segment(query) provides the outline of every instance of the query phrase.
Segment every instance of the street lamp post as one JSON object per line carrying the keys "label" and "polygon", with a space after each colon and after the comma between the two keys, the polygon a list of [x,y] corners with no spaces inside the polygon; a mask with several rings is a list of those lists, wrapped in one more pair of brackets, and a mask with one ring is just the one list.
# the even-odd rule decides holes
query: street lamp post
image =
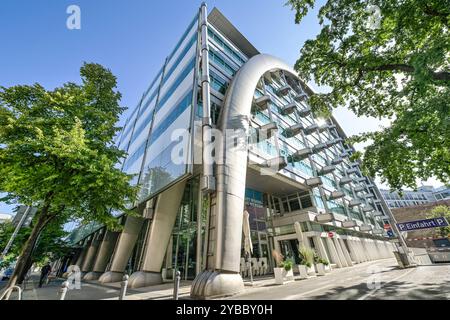
{"label": "street lamp post", "polygon": [[5,257],[13,243],[14,240],[20,230],[26,219],[30,210],[31,210],[31,206],[28,206],[26,210],[22,216],[19,222],[9,240],[2,253],[0,257],[0,261]]}

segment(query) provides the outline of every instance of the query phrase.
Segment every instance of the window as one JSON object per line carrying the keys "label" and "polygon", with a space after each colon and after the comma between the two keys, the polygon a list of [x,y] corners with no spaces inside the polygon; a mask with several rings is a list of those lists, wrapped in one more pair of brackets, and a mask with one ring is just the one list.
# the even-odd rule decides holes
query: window
{"label": "window", "polygon": [[208,28],[208,36],[215,41],[218,45],[224,49],[224,51],[241,64],[245,64],[245,60],[234,50],[223,41],[220,36],[215,33],[211,28]]}
{"label": "window", "polygon": [[225,95],[226,91],[228,87],[228,83],[224,80],[218,76],[218,75],[211,71],[210,74],[211,87],[215,90],[224,95]]}
{"label": "window", "polygon": [[233,68],[228,64],[225,61],[220,55],[219,53],[214,51],[215,50],[210,49],[209,54],[210,59],[218,65],[229,75],[232,77],[235,75],[236,71],[234,68]]}

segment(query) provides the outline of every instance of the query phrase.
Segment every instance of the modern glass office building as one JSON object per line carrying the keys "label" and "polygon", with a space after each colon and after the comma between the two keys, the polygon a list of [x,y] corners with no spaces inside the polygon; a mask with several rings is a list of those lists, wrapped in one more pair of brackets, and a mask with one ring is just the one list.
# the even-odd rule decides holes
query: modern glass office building
{"label": "modern glass office building", "polygon": [[336,268],[349,267],[356,263],[390,257],[394,245],[387,239],[384,227],[390,213],[377,188],[369,177],[363,176],[358,162],[352,162],[349,157],[356,151],[345,140],[346,136],[334,118],[322,119],[316,117],[308,104],[312,91],[290,67],[278,58],[259,52],[217,9],[207,12],[206,5],[202,5],[126,122],[117,142],[128,155],[121,164],[123,171],[135,175],[132,183],[140,186],[139,200],[133,205],[142,217],[119,217],[124,225],[122,233],[109,232],[99,225],[75,239],[81,248],[69,263],[79,265],[87,279],[108,282],[120,281],[125,272],[131,274],[129,282],[131,287],[149,286],[172,278],[175,270],[181,271],[182,279],[193,280],[191,294],[195,297],[210,297],[233,294],[243,289],[242,277],[248,276],[248,261],[244,259],[242,228],[245,209],[249,214],[250,236],[253,248],[251,261],[255,275],[272,272],[275,263],[271,253],[275,250],[297,263],[300,259],[298,251],[301,246],[309,247]]}

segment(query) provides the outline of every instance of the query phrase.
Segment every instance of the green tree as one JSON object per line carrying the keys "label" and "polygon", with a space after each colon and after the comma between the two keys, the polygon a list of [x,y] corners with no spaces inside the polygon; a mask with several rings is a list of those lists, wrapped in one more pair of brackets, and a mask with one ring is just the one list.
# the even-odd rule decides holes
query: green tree
{"label": "green tree", "polygon": [[[67,254],[70,250],[70,248],[64,240],[68,234],[63,228],[63,224],[52,221],[43,231],[40,235],[33,250],[32,256],[27,264],[30,266],[34,263],[38,265],[43,265],[45,262],[57,259]],[[16,237],[8,253],[0,263],[0,269],[8,266],[18,258],[25,243],[32,231],[32,226],[22,227]],[[15,227],[11,222],[0,224],[0,250],[2,250],[6,245],[14,231]]]}
{"label": "green tree", "polygon": [[[449,207],[445,205],[439,205],[432,209],[432,211],[427,216],[428,218],[432,218],[445,217],[447,221],[449,221],[450,223],[450,207]],[[442,237],[446,237],[450,236],[450,226],[445,226],[447,227],[442,227],[438,228],[438,235]]]}
{"label": "green tree", "polygon": [[24,273],[33,248],[39,236],[49,223],[55,220],[63,222],[70,218],[85,221],[98,221],[112,228],[118,228],[118,221],[110,214],[111,210],[121,210],[127,213],[126,204],[136,199],[136,188],[129,185],[130,177],[116,167],[125,154],[114,145],[113,140],[119,129],[116,125],[124,108],[119,106],[121,95],[116,90],[116,79],[110,71],[97,64],[84,64],[80,70],[81,84],[69,83],[50,91],[37,84],[31,86],[21,85],[8,88],[0,87],[0,192],[8,193],[8,198],[20,203],[38,208],[34,225],[18,259],[14,273],[8,285],[14,285],[20,275]]}
{"label": "green tree", "polygon": [[[448,0],[402,0],[329,0],[320,8],[318,17],[322,28],[314,40],[307,40],[294,67],[305,80],[314,80],[318,85],[327,86],[331,89],[326,93],[313,95],[309,100],[316,113],[327,114],[337,106],[346,106],[358,116],[385,117],[391,120],[391,126],[374,133],[368,133],[352,138],[353,142],[369,141],[369,145],[363,154],[356,155],[362,158],[364,168],[367,174],[380,177],[383,182],[388,182],[393,190],[407,187],[416,188],[416,179],[426,180],[432,176],[447,184],[450,178],[450,32],[450,6]],[[290,0],[286,3],[296,12],[295,22],[299,24],[315,4],[315,0]]]}

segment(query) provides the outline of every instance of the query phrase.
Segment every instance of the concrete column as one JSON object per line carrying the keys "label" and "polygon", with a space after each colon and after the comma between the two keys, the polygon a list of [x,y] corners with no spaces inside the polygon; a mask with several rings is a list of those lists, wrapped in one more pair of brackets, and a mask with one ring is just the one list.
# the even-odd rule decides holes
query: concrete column
{"label": "concrete column", "polygon": [[330,261],[330,263],[333,262],[337,265],[338,268],[342,268],[343,266],[343,264],[340,259],[336,248],[332,240],[332,239],[327,237],[326,240],[331,256],[333,261]]}
{"label": "concrete column", "polygon": [[104,235],[101,243],[93,266],[92,271],[86,274],[83,279],[86,280],[97,280],[106,270],[107,265],[113,252],[120,232],[106,231]]}
{"label": "concrete column", "polygon": [[362,242],[360,238],[356,238],[355,241],[356,246],[358,250],[360,256],[361,262],[365,262],[369,260],[368,259],[363,246]]}
{"label": "concrete column", "polygon": [[85,259],[86,256],[91,243],[92,239],[90,239],[86,241],[84,243],[80,253],[78,256],[76,261],[75,264],[76,265],[81,269],[84,263]]}
{"label": "concrete column", "polygon": [[361,263],[361,258],[360,260],[359,254],[357,250],[353,239],[347,239],[348,245],[349,243],[350,251],[350,255],[353,261],[357,263]]}
{"label": "concrete column", "polygon": [[132,274],[129,280],[128,284],[130,288],[138,288],[162,283],[162,277],[161,270],[164,258],[172,233],[175,222],[180,209],[181,202],[184,192],[186,181],[182,181],[166,191],[159,195],[148,235],[142,270]]}
{"label": "concrete column", "polygon": [[343,239],[337,239],[340,245],[343,252],[345,258],[348,264],[348,266],[353,266],[352,258],[351,257],[348,251]]}
{"label": "concrete column", "polygon": [[81,269],[82,274],[84,274],[92,270],[93,265],[95,261],[96,256],[99,246],[102,240],[98,238],[99,234],[97,232],[95,235],[94,233],[90,246],[89,246],[83,263]]}
{"label": "concrete column", "polygon": [[370,249],[369,239],[365,238],[363,239],[362,240],[362,244],[367,257],[368,261],[372,261],[373,259],[371,248]]}
{"label": "concrete column", "polygon": [[348,267],[349,265],[347,260],[344,255],[343,251],[337,238],[333,238],[332,240],[334,243],[338,254],[341,261],[343,267]]}
{"label": "concrete column", "polygon": [[314,236],[312,237],[316,248],[318,249],[320,257],[327,260],[327,261],[331,263],[330,258],[327,253],[321,238],[320,236]]}
{"label": "concrete column", "polygon": [[377,259],[383,259],[383,255],[381,251],[380,242],[379,240],[374,240],[374,244],[377,256]]}
{"label": "concrete column", "polygon": [[295,231],[297,236],[297,240],[299,241],[299,250],[302,245],[303,245],[308,248],[310,247],[310,244],[308,240],[308,237],[303,234],[305,233],[302,232],[300,223],[297,220],[294,224]]}
{"label": "concrete column", "polygon": [[122,280],[125,269],[134,247],[138,237],[144,221],[144,219],[140,217],[127,216],[124,228],[120,235],[113,255],[110,271],[106,272],[99,277],[99,282],[104,283],[117,282]]}

